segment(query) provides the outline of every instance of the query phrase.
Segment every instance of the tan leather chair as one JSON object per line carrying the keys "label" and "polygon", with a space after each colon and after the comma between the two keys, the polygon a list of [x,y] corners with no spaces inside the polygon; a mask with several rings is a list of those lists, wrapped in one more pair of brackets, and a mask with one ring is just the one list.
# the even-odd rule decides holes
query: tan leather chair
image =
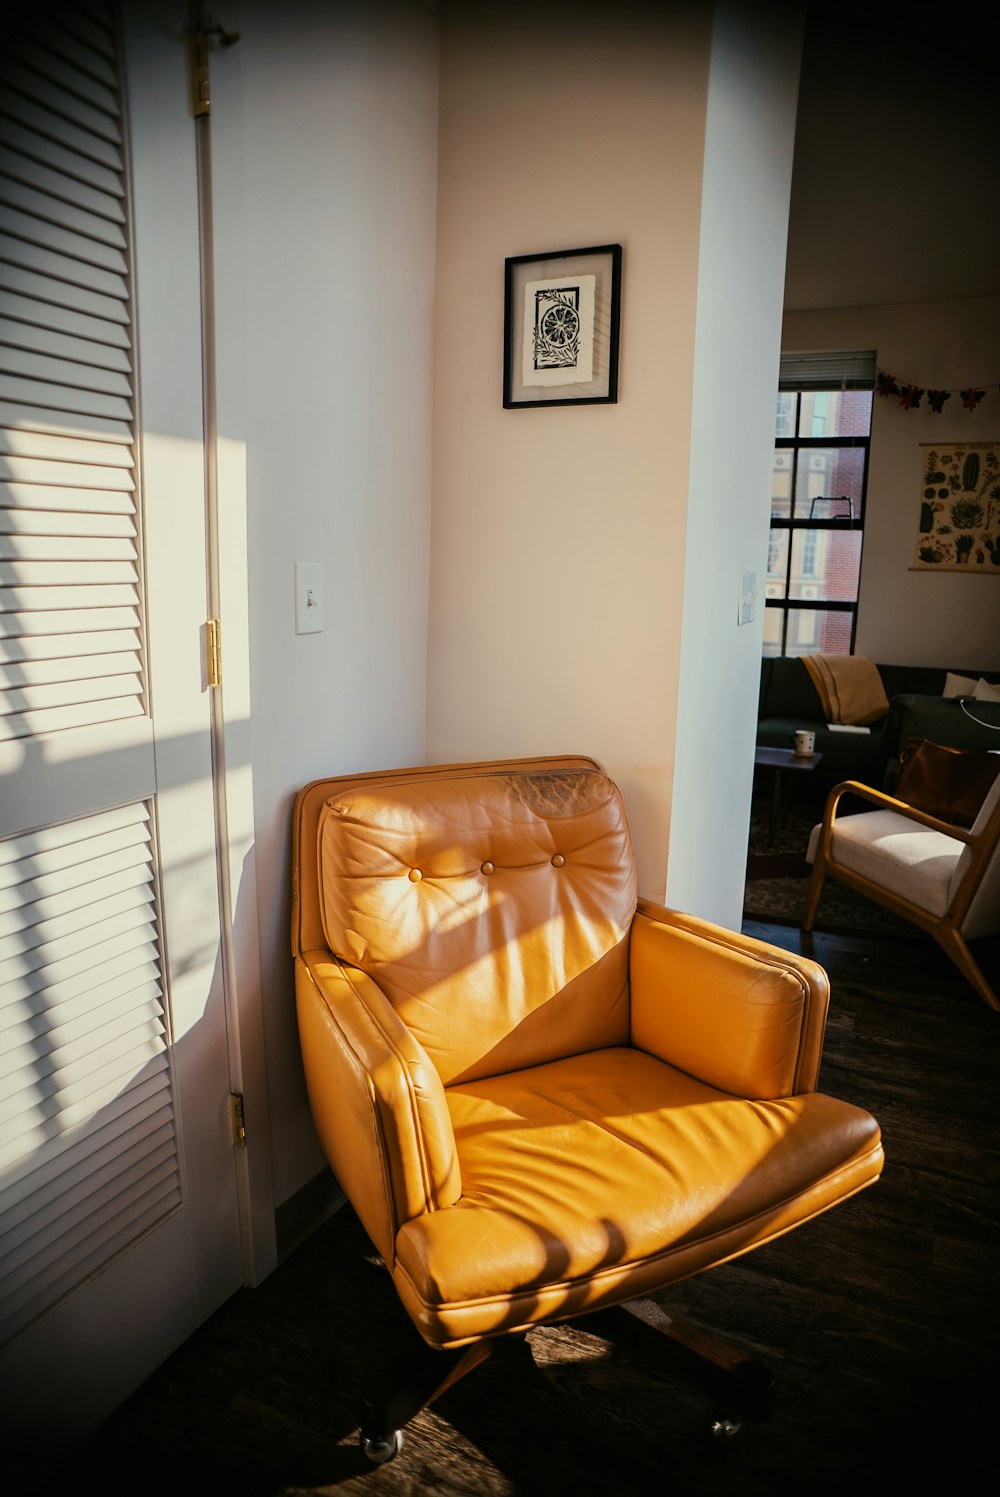
{"label": "tan leather chair", "polygon": [[[876,1181],[883,1164],[879,1128],[870,1114],[816,1090],[828,1002],[827,976],[811,961],[637,899],[635,865],[622,797],[593,759],[565,757],[414,769],[317,781],[298,794],[295,812],[293,945],[302,1054],[315,1125],[333,1169],[376,1247],[420,1336],[418,1356],[378,1386],[368,1399],[360,1436],[370,1460],[392,1459],[407,1419],[492,1351],[498,1339],[634,1300],[774,1239]],[[770,1406],[770,1374],[749,1359],[715,1347],[711,1357],[726,1376],[733,1415],[713,1421],[716,1434],[731,1434],[742,1412],[765,1418]],[[643,1301],[629,1323],[684,1337],[683,1323]]]}
{"label": "tan leather chair", "polygon": [[[823,821],[813,829],[806,857],[813,868],[801,929],[813,929],[826,876],[836,879],[930,933],[988,1006],[1000,1011],[1000,1000],[967,942],[1000,932],[1000,779],[998,775],[970,830],[952,825],[859,782],[849,781],[836,785],[827,798]],[[879,809],[855,814],[841,814],[843,798],[859,797]]]}

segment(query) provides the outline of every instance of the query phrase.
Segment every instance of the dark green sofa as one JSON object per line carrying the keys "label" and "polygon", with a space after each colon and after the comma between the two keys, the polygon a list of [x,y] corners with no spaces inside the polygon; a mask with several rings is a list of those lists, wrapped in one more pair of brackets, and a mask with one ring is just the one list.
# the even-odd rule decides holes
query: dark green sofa
{"label": "dark green sofa", "polygon": [[790,657],[766,657],[762,662],[757,735],[757,746],[791,748],[793,731],[804,728],[816,732],[816,750],[824,755],[820,771],[837,780],[852,778],[881,789],[890,766],[911,737],[922,737],[957,748],[1000,749],[1000,703],[966,701],[967,708],[982,724],[974,722],[956,700],[941,695],[949,669],[958,675],[1000,683],[1000,672],[957,667],[941,668],[877,664],[889,704],[889,714],[871,725],[869,734],[833,732],[827,728],[820,699],[801,659]]}

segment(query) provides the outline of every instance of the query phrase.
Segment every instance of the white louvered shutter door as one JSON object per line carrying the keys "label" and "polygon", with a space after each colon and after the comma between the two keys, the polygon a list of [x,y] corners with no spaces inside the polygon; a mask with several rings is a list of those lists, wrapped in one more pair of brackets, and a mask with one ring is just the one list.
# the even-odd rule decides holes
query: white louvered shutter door
{"label": "white louvered shutter door", "polygon": [[[97,3],[51,11],[10,38],[0,65],[0,777],[0,1348],[14,1344],[129,1251],[158,1227],[186,1206],[174,1013],[164,959],[164,883],[156,770],[155,697],[150,691],[143,549],[149,521],[142,508],[127,168],[118,42],[111,8]],[[209,787],[191,801],[202,821],[211,819],[207,714],[203,734],[192,734]],[[188,880],[202,902],[214,900],[213,843]],[[197,556],[201,496],[190,501],[195,579],[177,576],[179,588],[202,585]],[[174,860],[182,864],[209,836],[202,825]],[[185,724],[201,721],[200,681],[196,679]],[[198,1016],[209,1012],[209,975],[192,1004]],[[178,953],[206,943],[178,931]],[[180,1259],[175,1231],[160,1256]],[[212,922],[202,964],[212,966]],[[153,1315],[164,1313],[148,1283]],[[187,1143],[201,1144],[193,1122]]]}

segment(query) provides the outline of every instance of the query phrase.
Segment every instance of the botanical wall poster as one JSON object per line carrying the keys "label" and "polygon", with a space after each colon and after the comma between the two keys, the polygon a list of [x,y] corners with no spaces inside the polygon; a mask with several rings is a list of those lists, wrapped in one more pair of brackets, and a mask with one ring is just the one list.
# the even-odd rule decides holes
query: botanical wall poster
{"label": "botanical wall poster", "polygon": [[920,444],[923,458],[918,537],[913,570],[931,570],[1000,575],[1000,441],[982,443]]}

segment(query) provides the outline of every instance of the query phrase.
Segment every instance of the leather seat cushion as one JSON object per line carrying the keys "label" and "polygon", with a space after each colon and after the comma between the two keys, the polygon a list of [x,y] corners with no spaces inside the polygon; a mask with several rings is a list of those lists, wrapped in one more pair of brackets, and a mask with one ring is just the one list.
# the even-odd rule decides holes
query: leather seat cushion
{"label": "leather seat cushion", "polygon": [[882,1162],[878,1126],[866,1112],[820,1093],[752,1103],[716,1090],[639,1050],[612,1048],[528,1069],[447,1089],[462,1174],[462,1195],[456,1204],[406,1223],[398,1233],[395,1278],[400,1295],[426,1339],[441,1346],[615,1302],[689,1275],[787,1230],[876,1178]]}

